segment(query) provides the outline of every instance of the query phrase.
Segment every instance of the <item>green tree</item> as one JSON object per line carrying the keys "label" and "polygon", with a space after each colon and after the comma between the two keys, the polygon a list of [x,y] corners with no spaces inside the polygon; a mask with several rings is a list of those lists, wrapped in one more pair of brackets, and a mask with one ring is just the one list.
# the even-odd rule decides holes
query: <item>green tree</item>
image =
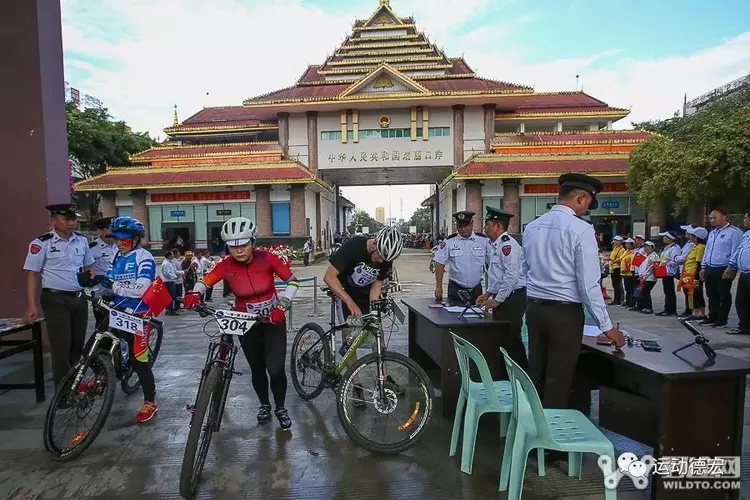
{"label": "green tree", "polygon": [[146,133],[133,133],[125,122],[113,120],[106,108],[98,107],[80,108],[70,101],[67,105],[67,121],[69,154],[73,164],[74,176],[80,178],[87,178],[104,173],[107,165],[117,166],[130,165],[129,155],[148,149],[157,143]]}
{"label": "green tree", "polygon": [[750,199],[748,192],[750,185],[750,88],[745,88],[719,100],[692,116],[655,122],[634,123],[634,128],[655,132],[655,136],[636,147],[630,154],[628,179],[631,190],[638,193],[638,201],[641,206],[649,208],[665,202],[671,205],[675,215],[693,202],[718,203],[729,206],[729,210],[740,210]]}
{"label": "green tree", "polygon": [[352,221],[352,232],[361,232],[363,227],[369,228],[369,232],[373,233],[381,229],[384,225],[372,218],[368,213],[363,210],[355,210],[354,215]]}
{"label": "green tree", "polygon": [[408,232],[410,226],[417,226],[417,233],[427,233],[431,232],[431,209],[428,207],[423,207],[416,210],[410,219],[405,224],[405,230]]}

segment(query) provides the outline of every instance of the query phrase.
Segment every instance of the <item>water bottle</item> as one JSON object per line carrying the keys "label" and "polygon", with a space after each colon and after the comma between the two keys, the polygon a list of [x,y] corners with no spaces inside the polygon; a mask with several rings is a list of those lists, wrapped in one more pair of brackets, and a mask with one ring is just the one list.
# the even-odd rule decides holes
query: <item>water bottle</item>
{"label": "water bottle", "polygon": [[339,354],[343,357],[346,353],[351,345],[352,345],[353,339],[353,335],[348,335],[344,340],[339,350]]}
{"label": "water bottle", "polygon": [[129,357],[129,346],[126,340],[120,340],[122,366],[124,367],[127,365]]}

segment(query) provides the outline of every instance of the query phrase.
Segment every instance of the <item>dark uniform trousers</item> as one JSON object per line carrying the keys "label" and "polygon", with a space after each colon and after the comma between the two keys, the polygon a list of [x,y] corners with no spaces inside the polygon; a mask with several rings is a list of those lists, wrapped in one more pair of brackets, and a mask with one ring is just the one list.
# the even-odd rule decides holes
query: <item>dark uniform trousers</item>
{"label": "dark uniform trousers", "polygon": [[584,323],[583,305],[579,304],[529,299],[526,309],[526,319],[529,337],[529,375],[536,387],[545,408],[567,408],[572,387],[577,362],[581,347]]}
{"label": "dark uniform trousers", "polygon": [[461,290],[466,290],[470,294],[473,304],[475,303],[477,298],[483,293],[481,282],[473,288],[466,288],[451,280],[449,280],[448,287],[448,301],[455,305],[464,305],[464,301],[459,297],[458,292]]}
{"label": "dark uniform trousers", "polygon": [[45,289],[41,295],[41,304],[47,326],[50,345],[53,378],[56,387],[61,383],[64,377],[73,365],[79,361],[84,346],[88,317],[88,309],[87,302],[82,293],[66,292],[56,292]]}
{"label": "dark uniform trousers", "polygon": [[510,325],[507,331],[500,337],[499,342],[500,346],[504,348],[515,362],[524,370],[528,371],[529,365],[525,347],[522,340],[521,333],[527,297],[526,288],[522,288],[512,292],[507,299],[492,311],[493,319],[510,321]]}
{"label": "dark uniform trousers", "polygon": [[732,298],[731,292],[732,280],[721,279],[726,267],[705,267],[705,289],[708,302],[708,319],[717,324],[726,324],[728,320],[728,316],[731,308]]}
{"label": "dark uniform trousers", "polygon": [[739,277],[736,300],[736,309],[739,320],[738,329],[746,334],[750,334],[750,272],[745,273],[740,273]]}

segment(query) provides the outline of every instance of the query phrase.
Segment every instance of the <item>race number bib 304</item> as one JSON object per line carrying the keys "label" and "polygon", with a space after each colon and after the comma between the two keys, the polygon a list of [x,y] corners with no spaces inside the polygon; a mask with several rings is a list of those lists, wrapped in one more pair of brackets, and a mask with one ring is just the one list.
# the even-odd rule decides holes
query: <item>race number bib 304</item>
{"label": "race number bib 304", "polygon": [[370,266],[363,262],[356,266],[350,278],[353,284],[360,287],[367,287],[376,281],[379,274],[379,270]]}
{"label": "race number bib 304", "polygon": [[277,303],[277,297],[274,295],[268,300],[262,302],[254,303],[247,303],[246,308],[248,313],[256,315],[265,317],[269,316],[272,310],[276,307]]}
{"label": "race number bib 304", "polygon": [[144,319],[139,317],[122,312],[121,311],[111,310],[109,316],[109,327],[115,329],[140,336],[144,336]]}
{"label": "race number bib 304", "polygon": [[236,311],[217,311],[215,317],[221,333],[229,335],[243,335],[250,330],[256,321],[250,318],[249,314]]}

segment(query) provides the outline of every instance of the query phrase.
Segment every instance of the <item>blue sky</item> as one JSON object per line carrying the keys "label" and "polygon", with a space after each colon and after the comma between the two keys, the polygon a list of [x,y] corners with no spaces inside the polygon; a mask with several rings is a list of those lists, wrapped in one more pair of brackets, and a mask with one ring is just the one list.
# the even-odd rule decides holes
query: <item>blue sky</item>
{"label": "blue sky", "polygon": [[[539,91],[574,90],[577,74],[585,91],[613,106],[631,108],[631,115],[616,126],[627,129],[632,121],[670,117],[681,106],[684,93],[692,98],[750,72],[750,0],[720,0],[714,3],[687,0],[391,0],[391,7],[402,16],[414,15],[418,26],[451,57],[464,55],[471,67],[484,77],[532,85]],[[207,105],[238,105],[245,98],[289,86],[297,80],[308,64],[322,63],[350,31],[354,18],[366,18],[378,7],[378,0],[69,0],[62,0],[66,80],[73,86],[102,100],[115,116],[156,137],[164,137],[162,129],[170,124],[175,103],[182,120]]]}

